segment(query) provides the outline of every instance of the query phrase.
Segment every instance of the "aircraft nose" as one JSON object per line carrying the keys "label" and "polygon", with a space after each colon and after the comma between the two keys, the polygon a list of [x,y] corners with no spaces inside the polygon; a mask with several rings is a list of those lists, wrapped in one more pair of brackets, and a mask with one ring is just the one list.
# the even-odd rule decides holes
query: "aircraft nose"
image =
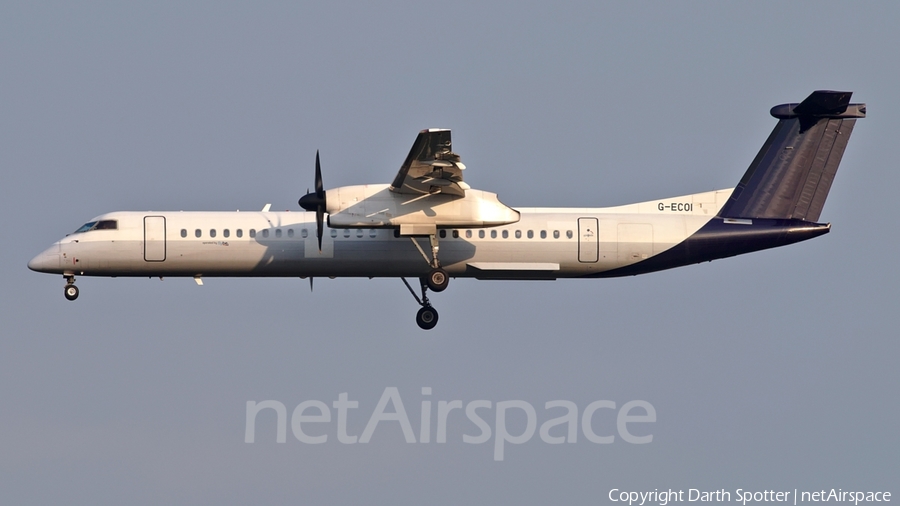
{"label": "aircraft nose", "polygon": [[40,272],[42,269],[43,258],[43,254],[41,254],[36,256],[29,261],[27,265],[29,269],[35,271]]}
{"label": "aircraft nose", "polygon": [[36,256],[29,261],[27,265],[29,269],[38,272],[52,273],[59,271],[59,258],[58,247],[54,245]]}

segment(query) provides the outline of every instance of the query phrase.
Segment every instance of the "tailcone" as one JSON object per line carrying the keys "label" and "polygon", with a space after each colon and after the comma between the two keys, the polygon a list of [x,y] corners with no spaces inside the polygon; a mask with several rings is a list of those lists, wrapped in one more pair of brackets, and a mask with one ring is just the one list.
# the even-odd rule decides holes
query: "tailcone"
{"label": "tailcone", "polygon": [[591,277],[614,277],[640,274],[719,259],[796,243],[824,235],[830,231],[831,225],[792,219],[759,219],[725,218],[718,217],[713,219],[686,240],[669,249],[640,262],[620,268],[596,274]]}

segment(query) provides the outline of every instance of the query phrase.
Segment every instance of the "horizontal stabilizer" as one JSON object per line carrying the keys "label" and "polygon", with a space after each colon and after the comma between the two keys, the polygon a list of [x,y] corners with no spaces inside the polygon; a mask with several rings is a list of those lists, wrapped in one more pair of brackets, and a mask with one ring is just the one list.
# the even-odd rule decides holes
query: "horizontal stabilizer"
{"label": "horizontal stabilizer", "polygon": [[819,217],[857,118],[865,118],[866,104],[850,104],[851,92],[816,91],[799,104],[783,104],[772,108],[771,114],[780,120],[719,213],[722,218],[760,218],[793,219],[815,222]]}

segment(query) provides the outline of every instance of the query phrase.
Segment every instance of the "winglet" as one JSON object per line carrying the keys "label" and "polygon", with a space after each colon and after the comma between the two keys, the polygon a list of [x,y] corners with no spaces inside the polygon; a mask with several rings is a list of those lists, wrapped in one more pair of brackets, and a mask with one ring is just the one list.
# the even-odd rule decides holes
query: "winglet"
{"label": "winglet", "polygon": [[269,212],[271,207],[271,203],[267,203],[263,208],[261,212]]}

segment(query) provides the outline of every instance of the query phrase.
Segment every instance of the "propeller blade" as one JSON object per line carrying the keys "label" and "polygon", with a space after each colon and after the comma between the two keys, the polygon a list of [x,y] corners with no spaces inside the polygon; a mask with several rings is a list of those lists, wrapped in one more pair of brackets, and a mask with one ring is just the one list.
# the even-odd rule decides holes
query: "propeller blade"
{"label": "propeller blade", "polygon": [[321,254],[324,225],[324,214],[326,210],[326,193],[323,186],[319,153],[317,149],[316,157],[315,178],[315,193],[310,193],[307,188],[307,194],[299,199],[298,204],[305,210],[311,212],[316,211],[317,236],[319,251]]}
{"label": "propeller blade", "polygon": [[322,205],[324,206],[325,193],[323,187],[323,182],[321,172],[319,155],[319,151],[317,149],[316,160],[315,183],[316,197],[322,200]]}
{"label": "propeller blade", "polygon": [[323,221],[324,215],[324,206],[321,205],[317,207],[316,212],[317,236],[319,251],[321,254],[322,250],[323,229],[324,225]]}

